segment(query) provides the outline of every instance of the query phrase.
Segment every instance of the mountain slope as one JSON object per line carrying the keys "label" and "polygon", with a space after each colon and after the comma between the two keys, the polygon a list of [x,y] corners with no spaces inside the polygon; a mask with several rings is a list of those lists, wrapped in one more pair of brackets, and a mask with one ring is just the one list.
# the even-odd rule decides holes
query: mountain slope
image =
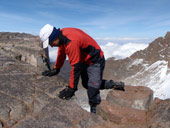
{"label": "mountain slope", "polygon": [[119,60],[109,60],[107,61],[105,70],[104,77],[116,80],[121,80],[125,82],[126,84],[136,86],[140,85],[150,87],[154,92],[154,96],[157,97],[164,99],[166,98],[170,98],[170,94],[168,93],[170,90],[170,86],[168,86],[170,82],[170,32],[166,32],[168,33],[164,37],[160,37],[151,42],[149,46],[143,50],[135,52],[134,54],[129,57],[125,59]]}

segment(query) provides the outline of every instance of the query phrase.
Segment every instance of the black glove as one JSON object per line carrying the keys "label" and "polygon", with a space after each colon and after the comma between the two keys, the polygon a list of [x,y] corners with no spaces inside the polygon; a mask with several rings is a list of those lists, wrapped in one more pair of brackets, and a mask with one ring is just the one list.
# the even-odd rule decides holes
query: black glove
{"label": "black glove", "polygon": [[71,99],[72,96],[74,96],[75,90],[69,87],[66,87],[64,90],[60,91],[60,93],[58,97],[62,99],[66,99],[67,100]]}
{"label": "black glove", "polygon": [[56,75],[60,72],[60,69],[55,69],[51,70],[47,70],[43,72],[42,73],[43,76],[49,76],[50,77]]}
{"label": "black glove", "polygon": [[125,91],[125,86],[123,82],[114,82],[114,87],[112,87],[116,90]]}

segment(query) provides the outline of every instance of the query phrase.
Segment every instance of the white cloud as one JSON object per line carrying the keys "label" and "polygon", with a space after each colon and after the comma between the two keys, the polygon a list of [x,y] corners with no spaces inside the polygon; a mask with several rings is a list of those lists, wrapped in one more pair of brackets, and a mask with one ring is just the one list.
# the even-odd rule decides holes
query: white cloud
{"label": "white cloud", "polygon": [[[109,42],[108,43],[104,45],[100,45],[100,46],[104,53],[106,59],[108,59],[110,57],[115,57],[117,59],[122,59],[128,57],[134,53],[135,52],[139,50],[141,50],[145,49],[148,45],[149,44],[135,43],[130,43],[122,44],[122,45],[120,44]],[[51,62],[55,62],[57,55],[57,48],[55,47],[53,48],[49,47],[49,54]]]}
{"label": "white cloud", "polygon": [[117,59],[122,59],[128,57],[134,53],[135,52],[139,50],[141,50],[145,49],[148,45],[148,44],[137,43],[133,43],[121,44],[123,45],[114,43],[108,42],[110,43],[104,44],[106,45],[101,45],[101,47],[104,52],[104,54],[106,59],[110,57],[115,57]]}
{"label": "white cloud", "polygon": [[110,40],[117,41],[136,41],[143,40],[147,40],[150,38],[140,38],[128,37],[124,37],[122,38],[123,37],[119,38],[114,37],[116,38],[112,37],[103,37],[105,38],[101,37],[96,37],[95,40],[99,40],[110,41]]}

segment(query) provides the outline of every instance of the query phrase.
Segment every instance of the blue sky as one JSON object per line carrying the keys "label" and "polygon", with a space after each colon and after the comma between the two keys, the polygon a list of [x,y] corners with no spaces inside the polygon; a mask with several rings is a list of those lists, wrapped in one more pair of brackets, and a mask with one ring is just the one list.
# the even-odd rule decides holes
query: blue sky
{"label": "blue sky", "polygon": [[7,0],[0,0],[0,31],[11,32],[24,32],[33,34],[38,35],[41,28],[44,25],[48,23],[57,27],[57,28],[70,27],[76,27],[82,29],[97,40],[110,41],[108,40],[123,41],[146,42],[156,38],[157,37],[165,35],[167,31],[170,31],[170,0],[141,0],[143,1],[135,0]]}

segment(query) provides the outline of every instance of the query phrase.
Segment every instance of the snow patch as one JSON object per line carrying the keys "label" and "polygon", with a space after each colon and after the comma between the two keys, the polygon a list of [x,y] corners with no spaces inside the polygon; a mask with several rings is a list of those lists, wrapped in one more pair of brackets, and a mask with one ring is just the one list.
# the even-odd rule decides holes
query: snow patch
{"label": "snow patch", "polygon": [[164,99],[170,98],[170,73],[164,77],[161,82],[162,89],[164,96],[161,98]]}
{"label": "snow patch", "polygon": [[130,77],[125,80],[126,81],[130,83],[127,83],[136,86],[143,85],[141,86],[146,86],[150,88],[154,91],[154,97],[159,97],[157,98],[163,99],[170,98],[170,73],[168,74],[167,75],[168,67],[168,62],[166,61],[158,61],[150,65],[145,64],[143,67],[143,69],[133,76]]}
{"label": "snow patch", "polygon": [[136,59],[126,68],[129,69],[134,66],[136,66],[143,63],[143,59]]}
{"label": "snow patch", "polygon": [[163,46],[159,41],[158,45],[161,47],[163,47]]}
{"label": "snow patch", "polygon": [[144,59],[137,59],[134,61],[133,62],[131,65],[134,66],[132,65],[137,65],[142,64],[143,60]]}

